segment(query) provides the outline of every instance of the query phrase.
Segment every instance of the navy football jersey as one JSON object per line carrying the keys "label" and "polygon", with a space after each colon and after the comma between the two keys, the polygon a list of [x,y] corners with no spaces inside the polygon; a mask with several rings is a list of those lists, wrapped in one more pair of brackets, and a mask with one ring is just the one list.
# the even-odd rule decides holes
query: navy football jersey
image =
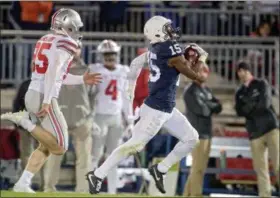
{"label": "navy football jersey", "polygon": [[168,59],[178,56],[182,56],[182,50],[179,44],[176,42],[168,40],[164,42],[153,44],[149,47],[148,57],[150,70],[149,85],[149,96],[145,99],[145,104],[151,107],[160,111],[167,112],[171,113],[175,106],[176,94],[177,83],[179,79],[179,72],[173,67],[168,67]]}

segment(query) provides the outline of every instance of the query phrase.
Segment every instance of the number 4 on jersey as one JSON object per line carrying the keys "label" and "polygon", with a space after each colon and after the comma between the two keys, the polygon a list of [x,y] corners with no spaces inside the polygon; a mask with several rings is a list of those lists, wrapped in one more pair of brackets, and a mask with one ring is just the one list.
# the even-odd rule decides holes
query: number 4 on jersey
{"label": "number 4 on jersey", "polygon": [[111,95],[112,99],[112,100],[116,100],[117,98],[117,92],[118,94],[117,89],[117,80],[111,80],[105,91],[106,96],[107,95]]}

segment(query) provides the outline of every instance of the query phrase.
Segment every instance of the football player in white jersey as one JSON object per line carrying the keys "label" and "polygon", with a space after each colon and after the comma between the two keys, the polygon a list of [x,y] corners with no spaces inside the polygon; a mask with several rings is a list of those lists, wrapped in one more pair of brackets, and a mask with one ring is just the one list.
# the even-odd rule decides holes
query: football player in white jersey
{"label": "football player in white jersey", "polygon": [[[115,42],[111,40],[104,40],[97,46],[97,59],[99,63],[89,65],[90,71],[100,73],[102,76],[102,82],[96,86],[92,87],[95,89],[90,89],[91,94],[94,94],[94,103],[93,108],[95,116],[94,117],[95,122],[99,127],[101,131],[95,131],[93,138],[93,147],[92,149],[93,165],[96,169],[100,160],[104,152],[104,146],[105,148],[105,159],[118,145],[118,143],[121,138],[124,131],[123,124],[123,117],[125,121],[127,129],[132,129],[133,124],[132,109],[132,105],[125,94],[128,93],[124,90],[128,87],[127,75],[129,71],[128,66],[119,64],[119,58],[121,47]],[[108,193],[112,194],[116,194],[117,188],[117,167],[114,167],[108,175]]]}
{"label": "football player in white jersey", "polygon": [[80,27],[84,26],[78,13],[71,9],[60,9],[52,15],[51,30],[52,32],[40,38],[36,44],[33,56],[33,68],[30,86],[25,96],[25,103],[27,111],[15,113],[9,113],[1,115],[1,119],[6,119],[11,121],[27,130],[33,137],[39,141],[39,147],[33,152],[23,173],[15,185],[13,190],[17,192],[23,192],[34,193],[30,186],[32,177],[38,172],[45,162],[50,154],[58,155],[62,155],[68,150],[68,134],[66,122],[59,108],[57,101],[60,89],[62,84],[80,84],[84,83],[92,85],[99,83],[101,79],[100,74],[92,74],[87,71],[84,75],[78,76],[68,74],[68,69],[81,41]]}

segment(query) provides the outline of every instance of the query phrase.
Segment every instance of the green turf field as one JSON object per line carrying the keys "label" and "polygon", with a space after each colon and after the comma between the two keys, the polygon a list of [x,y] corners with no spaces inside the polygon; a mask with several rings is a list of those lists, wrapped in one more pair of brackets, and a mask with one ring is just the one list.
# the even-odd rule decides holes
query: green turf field
{"label": "green turf field", "polygon": [[48,193],[38,192],[34,194],[24,193],[18,193],[10,191],[1,191],[1,195],[0,196],[1,198],[4,197],[150,197],[148,196],[139,196],[135,194],[125,194],[111,195],[103,194],[97,195],[93,195],[87,194],[66,192],[54,193]]}

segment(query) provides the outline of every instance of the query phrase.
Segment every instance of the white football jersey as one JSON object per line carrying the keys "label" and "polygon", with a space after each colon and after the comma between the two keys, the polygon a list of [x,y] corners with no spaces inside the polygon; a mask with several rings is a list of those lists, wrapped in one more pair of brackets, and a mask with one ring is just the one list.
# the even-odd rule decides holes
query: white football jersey
{"label": "white football jersey", "polygon": [[95,113],[102,114],[116,115],[122,112],[123,104],[123,99],[127,85],[128,87],[127,75],[129,71],[129,67],[127,66],[118,64],[115,70],[109,70],[103,66],[103,64],[96,63],[89,65],[90,71],[93,72],[100,73],[102,77],[102,83],[95,86],[95,94],[94,109]]}
{"label": "white football jersey", "polygon": [[[37,91],[44,94],[46,73],[49,69],[56,73],[56,77],[57,78],[53,79],[55,82],[55,86],[49,94],[53,97],[57,98],[63,81],[66,77],[73,58],[78,48],[78,43],[69,37],[64,35],[51,34],[47,34],[39,39],[36,44],[33,56],[32,64],[32,73],[31,82],[29,88],[30,89]],[[63,65],[59,70],[57,61],[61,51],[59,50],[64,50],[70,54],[70,58],[63,62]]]}

